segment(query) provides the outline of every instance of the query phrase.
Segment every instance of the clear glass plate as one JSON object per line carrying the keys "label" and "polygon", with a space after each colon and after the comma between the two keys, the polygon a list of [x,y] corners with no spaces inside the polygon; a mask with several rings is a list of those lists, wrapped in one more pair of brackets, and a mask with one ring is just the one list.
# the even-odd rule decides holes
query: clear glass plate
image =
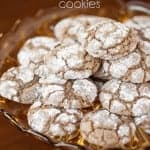
{"label": "clear glass plate", "polygon": [[[125,3],[124,1],[118,0],[111,2],[108,0],[104,1],[104,0],[100,2],[102,6],[100,9],[65,9],[53,8],[45,10],[41,10],[37,12],[35,16],[31,18],[26,18],[23,20],[17,20],[11,30],[5,35],[1,38],[0,43],[0,76],[4,72],[10,67],[18,65],[16,58],[17,53],[19,49],[25,40],[36,35],[42,35],[53,36],[52,28],[55,23],[62,18],[72,15],[83,14],[91,14],[99,16],[108,17],[121,21],[129,18],[132,16],[139,14],[150,14],[149,9],[147,4],[140,2],[135,1]],[[56,143],[43,135],[38,133],[34,131],[28,126],[26,116],[28,109],[30,105],[25,105],[16,103],[0,97],[0,111],[6,118],[10,120],[10,122],[23,132],[30,134],[48,144],[52,147],[57,147],[71,149],[71,150],[76,149],[80,150],[85,149],[90,149],[90,147],[90,146],[86,144],[80,136],[77,138],[72,140],[67,143]],[[145,149],[141,147],[146,147],[150,146],[150,137],[142,132],[139,128],[134,140],[130,145],[127,145],[126,149],[135,149],[133,150],[141,149]],[[96,147],[95,148],[96,149],[101,149]],[[91,149],[94,149],[93,146]]]}

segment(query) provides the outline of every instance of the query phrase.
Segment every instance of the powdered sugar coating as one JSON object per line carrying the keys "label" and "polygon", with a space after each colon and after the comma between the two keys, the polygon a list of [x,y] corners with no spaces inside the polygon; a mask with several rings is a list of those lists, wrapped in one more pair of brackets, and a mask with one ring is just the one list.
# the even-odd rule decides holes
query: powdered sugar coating
{"label": "powdered sugar coating", "polygon": [[150,106],[150,85],[149,83],[141,84],[139,85],[128,82],[123,82],[119,80],[113,79],[104,84],[99,95],[99,99],[101,103],[103,108],[105,108],[111,112],[114,113],[121,115],[130,116],[142,116],[146,114],[149,114]]}
{"label": "powdered sugar coating", "polygon": [[45,135],[53,140],[56,140],[61,141],[69,138],[70,139],[75,137],[78,133],[79,124],[82,117],[83,116],[81,111],[80,110],[70,109],[60,109],[48,106],[49,105],[43,105],[39,102],[35,102],[30,108],[27,115],[28,119],[28,123],[29,125],[32,129]]}
{"label": "powdered sugar coating", "polygon": [[54,31],[56,38],[62,41],[67,44],[72,44],[77,42],[78,43],[82,44],[86,41],[85,40],[87,37],[86,29],[92,25],[102,21],[108,20],[112,20],[110,19],[96,16],[84,15],[78,15],[80,16],[71,17],[63,19],[58,22],[54,28]]}
{"label": "powdered sugar coating", "polygon": [[[45,80],[44,81],[44,82],[49,79],[49,76],[57,78],[57,79],[62,81],[64,83],[65,81],[63,80],[72,79],[80,79],[87,78],[97,71],[100,65],[100,60],[98,59],[92,58],[94,57],[89,56],[82,46],[80,46],[77,44],[75,44],[68,46],[62,44],[58,46],[54,49],[55,50],[49,52],[45,57],[44,59],[44,63],[42,66],[43,69],[39,69],[36,71],[39,76],[41,77],[41,81]],[[52,79],[50,79],[49,82],[52,81]]]}
{"label": "powdered sugar coating", "polygon": [[27,67],[23,66],[14,67],[10,69],[2,75],[2,76],[0,80],[0,94],[1,96],[6,98],[10,100],[14,100],[14,101],[26,104],[34,103],[33,102],[39,99],[40,95],[40,86],[37,82],[38,80],[34,73],[35,65],[31,64]]}
{"label": "powdered sugar coating", "polygon": [[67,81],[65,85],[58,85],[54,84],[50,85],[43,85],[42,88],[42,97],[43,95],[41,102],[44,104],[51,105],[56,107],[69,108],[84,108],[92,106],[92,105],[95,100],[97,96],[97,89],[95,84],[91,81],[86,79],[81,79],[83,80]]}
{"label": "powdered sugar coating", "polygon": [[137,31],[138,29],[138,31],[140,35],[139,35],[141,39],[145,41],[145,40],[148,41],[150,40],[150,16],[134,16],[134,17],[126,21],[125,24],[130,27],[135,28]]}
{"label": "powdered sugar coating", "polygon": [[146,83],[146,84],[141,85],[139,89],[140,94],[144,97],[140,98],[134,106],[133,108],[133,112],[136,117],[134,117],[135,124],[139,127],[143,129],[147,134],[150,134],[150,83]]}
{"label": "powdered sugar coating", "polygon": [[[112,61],[107,60],[102,62],[102,66],[98,72],[93,76],[95,76],[102,79],[110,79],[115,78],[119,79],[123,81],[135,83],[143,83],[149,81],[150,81],[150,53],[146,52],[144,52],[145,49],[143,44],[143,52],[140,48],[138,48],[133,52],[126,56],[120,58],[116,60]],[[149,47],[150,49],[150,44]],[[147,48],[148,50],[148,47]]]}
{"label": "powdered sugar coating", "polygon": [[38,36],[34,37],[30,39],[28,39],[20,50],[17,56],[19,64],[26,66],[27,66],[31,63],[39,64],[40,63],[43,61],[43,57],[49,52],[47,51],[53,50],[54,47],[60,43],[56,40],[56,39],[44,36]]}
{"label": "powdered sugar coating", "polygon": [[88,28],[90,29],[87,30],[88,36],[88,38],[86,48],[89,54],[93,56],[94,57],[98,57],[105,60],[113,60],[119,58],[128,54],[134,50],[137,44],[137,33],[135,30],[131,29],[130,29],[126,26],[118,22],[110,20],[107,21],[98,23]]}
{"label": "powdered sugar coating", "polygon": [[[138,37],[138,45],[136,49],[131,53],[125,56],[115,60],[107,60],[102,62],[102,66],[101,68],[94,76],[99,78],[106,79],[110,79],[115,78],[120,79],[123,81],[129,81],[135,83],[141,83],[145,82],[150,81],[150,43],[148,38],[150,37],[150,30],[149,32],[150,26],[150,17],[142,16],[137,16],[135,17],[134,17],[125,23],[130,27],[132,27],[137,30],[138,35],[137,33],[136,37]],[[148,35],[149,33],[149,37]]]}
{"label": "powdered sugar coating", "polygon": [[90,144],[98,146],[100,146],[103,148],[112,148],[117,147],[115,148],[121,147],[125,144],[129,143],[135,134],[136,128],[133,122],[126,118],[121,118],[118,116],[109,112],[106,110],[96,110],[98,111],[91,112],[86,114],[83,118],[80,125],[80,130],[81,134],[86,141]]}
{"label": "powdered sugar coating", "polygon": [[46,66],[48,65],[42,64],[40,65],[39,66],[35,71],[35,73],[38,77],[39,75],[39,83],[44,84],[61,84],[61,85],[65,84],[67,80],[63,78],[62,74],[56,74],[51,72],[51,70]]}
{"label": "powdered sugar coating", "polygon": [[[148,16],[134,16],[134,17],[130,19],[125,22],[126,25],[135,29],[138,31],[139,42],[138,43],[138,49],[143,52],[144,56],[145,55],[143,59],[145,62],[145,64],[147,64],[149,68],[148,69],[150,70],[150,17]],[[146,74],[146,76],[148,79],[149,82],[150,80],[150,71]]]}

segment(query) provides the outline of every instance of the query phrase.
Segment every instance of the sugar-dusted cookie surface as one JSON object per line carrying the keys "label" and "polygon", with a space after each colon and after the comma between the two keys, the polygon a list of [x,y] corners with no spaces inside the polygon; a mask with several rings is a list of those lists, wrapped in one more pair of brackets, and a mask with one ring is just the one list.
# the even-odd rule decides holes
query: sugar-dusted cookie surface
{"label": "sugar-dusted cookie surface", "polygon": [[28,121],[29,126],[34,130],[45,135],[55,141],[56,140],[61,141],[67,139],[71,139],[78,135],[78,131],[81,118],[82,120],[83,115],[81,111],[80,110],[72,109],[60,109],[53,107],[51,107],[47,105],[43,105],[39,102],[35,102],[30,108],[27,115]]}
{"label": "sugar-dusted cookie surface", "polygon": [[106,149],[107,148],[119,148],[128,143],[132,140],[136,130],[135,124],[128,118],[122,118],[114,114],[113,114],[106,110],[99,110],[91,112],[90,112],[85,115],[82,120],[80,126],[80,131],[83,138],[90,144],[94,145],[99,146]]}
{"label": "sugar-dusted cookie surface", "polygon": [[91,56],[100,58],[106,60],[113,60],[119,58],[128,54],[133,51],[136,47],[137,43],[137,32],[133,29],[128,28],[128,27],[121,23],[117,22],[113,20],[106,20],[108,21],[100,22],[98,23],[90,27],[89,27],[87,31],[88,35],[87,41],[85,45],[86,49]]}
{"label": "sugar-dusted cookie surface", "polygon": [[104,84],[104,85],[101,89],[101,91],[99,95],[99,99],[102,105],[102,107],[110,111],[110,112],[118,114],[124,116],[135,116],[133,117],[143,116],[144,114],[149,115],[150,113],[150,85],[149,83],[139,84],[132,84],[134,83],[119,81],[121,80],[112,79]]}

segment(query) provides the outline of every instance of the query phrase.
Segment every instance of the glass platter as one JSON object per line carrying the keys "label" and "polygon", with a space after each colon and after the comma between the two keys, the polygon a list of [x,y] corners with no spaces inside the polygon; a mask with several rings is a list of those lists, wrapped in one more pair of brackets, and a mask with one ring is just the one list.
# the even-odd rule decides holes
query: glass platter
{"label": "glass platter", "polygon": [[[18,65],[17,63],[16,56],[19,49],[21,47],[25,40],[31,37],[39,35],[53,36],[52,29],[53,25],[60,19],[71,15],[71,16],[79,14],[88,14],[112,18],[121,21],[123,21],[135,15],[143,14],[150,15],[150,10],[148,4],[144,3],[145,2],[133,1],[127,2],[119,0],[113,1],[105,0],[107,1],[102,1],[102,7],[99,9],[68,9],[52,8],[48,9],[40,10],[32,17],[28,17],[22,20],[17,20],[14,25],[8,33],[1,37],[0,42],[0,76],[4,72],[10,67]],[[27,112],[30,105],[25,105],[16,103],[0,97],[0,112],[14,125],[20,130],[25,133],[30,134],[48,144],[55,149],[57,147],[64,149],[68,149],[89,150],[89,147],[84,145],[86,144],[80,136],[72,140],[67,143],[56,143],[50,139],[49,139],[43,135],[36,132],[29,128],[26,117]],[[149,150],[150,142],[150,137],[144,133],[141,129],[138,129],[137,133],[135,137],[134,141],[132,141],[130,145],[127,145],[126,149],[131,150],[144,149],[147,147]],[[112,11],[114,13],[108,13]],[[94,148],[97,149],[99,148]]]}

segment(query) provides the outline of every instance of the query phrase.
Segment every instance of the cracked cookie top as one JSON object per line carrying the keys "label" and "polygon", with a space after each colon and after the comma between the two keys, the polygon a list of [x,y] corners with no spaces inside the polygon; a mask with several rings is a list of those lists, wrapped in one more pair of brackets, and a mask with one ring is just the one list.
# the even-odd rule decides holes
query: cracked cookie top
{"label": "cracked cookie top", "polygon": [[40,93],[40,86],[37,81],[38,81],[37,75],[36,77],[34,73],[35,67],[34,63],[27,66],[28,67],[22,66],[14,67],[10,69],[6,72],[4,73],[0,79],[0,94],[1,96],[6,98],[10,100],[14,100],[14,101],[22,103],[27,104],[33,103],[34,101],[39,99]]}
{"label": "cracked cookie top", "polygon": [[17,56],[19,64],[22,65],[27,66],[31,63],[38,64],[42,62],[43,61],[43,57],[50,51],[54,49],[55,46],[59,44],[59,43],[56,39],[44,36],[37,36],[27,40],[20,50]]}
{"label": "cracked cookie top", "polygon": [[119,80],[113,79],[104,84],[99,95],[99,99],[102,105],[102,107],[110,111],[110,112],[125,116],[132,116],[137,117],[150,114],[150,85],[149,83],[139,84],[135,84],[128,82],[123,82]]}
{"label": "cracked cookie top", "polygon": [[54,30],[54,31],[56,38],[65,43],[68,44],[78,43],[82,44],[85,42],[85,38],[86,40],[88,33],[87,35],[86,29],[92,25],[96,24],[97,23],[102,21],[111,20],[111,19],[96,16],[86,15],[78,15],[80,16],[70,17],[61,20],[55,25]]}
{"label": "cracked cookie top", "polygon": [[87,29],[88,36],[87,41],[85,45],[87,51],[91,56],[100,58],[106,60],[113,60],[119,58],[128,54],[133,51],[136,47],[137,43],[137,32],[134,30],[129,28],[123,24],[120,23],[112,20],[107,20],[109,21],[101,22],[100,22],[92,26]]}
{"label": "cracked cookie top", "polygon": [[68,81],[63,85],[58,85],[54,84],[50,85],[43,85],[42,88],[42,97],[41,101],[44,105],[45,104],[61,108],[77,108],[79,109],[88,107],[92,106],[97,96],[97,88],[95,84],[91,81],[86,79],[81,79],[79,80],[72,81]]}
{"label": "cracked cookie top", "polygon": [[90,144],[103,147],[104,148],[108,148],[117,147],[115,148],[122,147],[126,144],[130,142],[135,134],[136,128],[134,123],[127,118],[122,118],[114,114],[113,114],[106,110],[98,110],[96,111],[90,112],[85,115],[81,121],[80,128],[80,130],[81,134],[86,141]]}
{"label": "cracked cookie top", "polygon": [[[37,69],[37,73],[41,78],[40,80],[44,82],[49,79],[50,76],[54,76],[60,80],[63,80],[65,83],[64,78],[65,80],[72,79],[82,79],[87,78],[97,71],[100,65],[100,60],[98,59],[96,59],[91,56],[89,56],[83,47],[76,44],[71,45],[67,46],[62,44],[58,46],[54,49],[55,50],[49,52],[44,58],[44,64],[40,66],[38,70]],[[52,79],[48,80],[51,81],[52,81]]]}
{"label": "cracked cookie top", "polygon": [[143,40],[145,40],[150,41],[150,17],[148,16],[134,16],[134,17],[130,19],[125,22],[126,25],[135,29],[138,30],[140,38]]}
{"label": "cracked cookie top", "polygon": [[[94,76],[103,79],[110,79],[114,78],[119,79],[123,81],[135,83],[142,83],[150,81],[150,54],[141,50],[139,49],[141,48],[137,48],[136,50],[128,55],[112,61],[108,60],[102,61],[102,66],[99,70]],[[145,50],[147,49],[143,47],[144,51]],[[148,47],[147,48],[148,50]]]}
{"label": "cracked cookie top", "polygon": [[72,109],[60,109],[53,107],[48,106],[50,105],[43,105],[39,102],[35,102],[30,108],[28,112],[27,119],[28,117],[28,123],[29,125],[32,129],[45,135],[53,140],[62,141],[62,140],[71,139],[77,136],[78,134],[78,132],[80,121],[83,115],[81,111],[80,110]]}

